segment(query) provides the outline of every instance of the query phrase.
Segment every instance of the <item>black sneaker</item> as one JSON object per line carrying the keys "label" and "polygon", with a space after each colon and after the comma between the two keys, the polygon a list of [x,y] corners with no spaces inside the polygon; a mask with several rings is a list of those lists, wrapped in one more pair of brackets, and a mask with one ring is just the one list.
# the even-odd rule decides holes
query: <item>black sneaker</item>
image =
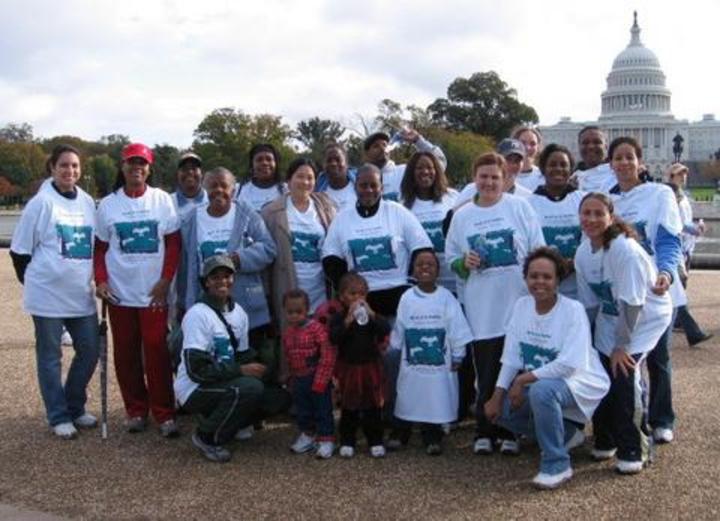
{"label": "black sneaker", "polygon": [[196,431],[192,436],[192,444],[202,453],[204,457],[210,461],[221,463],[228,462],[231,458],[231,453],[223,447],[218,445],[211,445],[204,442],[199,436]]}

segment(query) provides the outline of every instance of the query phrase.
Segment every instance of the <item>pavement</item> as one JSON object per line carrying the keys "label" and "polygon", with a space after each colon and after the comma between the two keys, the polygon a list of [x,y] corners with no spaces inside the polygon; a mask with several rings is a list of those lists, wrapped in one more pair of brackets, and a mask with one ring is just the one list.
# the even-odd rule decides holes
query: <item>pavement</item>
{"label": "pavement", "polygon": [[[180,417],[182,436],[175,440],[161,439],[155,427],[134,436],[123,431],[123,412],[114,374],[110,370],[110,437],[102,442],[98,430],[84,431],[76,441],[55,440],[46,426],[35,373],[32,322],[21,310],[21,288],[14,279],[8,255],[0,250],[0,440],[0,520],[116,520],[353,519],[573,519],[720,520],[720,313],[720,271],[691,272],[690,291],[693,315],[714,338],[697,349],[689,349],[684,338],[675,333],[673,346],[675,397],[678,420],[675,443],[658,447],[656,461],[637,477],[618,476],[610,463],[592,462],[589,443],[573,452],[574,477],[562,490],[538,492],[529,483],[537,471],[538,450],[528,445],[518,457],[472,455],[473,425],[465,422],[447,438],[443,456],[426,457],[416,433],[409,447],[382,460],[370,459],[362,442],[355,459],[319,461],[307,455],[295,456],[287,450],[296,432],[287,419],[270,422],[251,441],[235,444],[232,462],[222,465],[205,462],[190,444],[191,418]],[[90,384],[88,411],[99,413],[99,385],[97,375]],[[65,365],[71,348],[66,348]]]}

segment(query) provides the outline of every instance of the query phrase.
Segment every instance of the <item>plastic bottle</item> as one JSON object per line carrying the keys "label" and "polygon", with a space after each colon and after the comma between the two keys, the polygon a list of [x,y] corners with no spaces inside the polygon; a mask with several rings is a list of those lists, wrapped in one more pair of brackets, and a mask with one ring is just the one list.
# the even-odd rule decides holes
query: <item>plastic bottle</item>
{"label": "plastic bottle", "polygon": [[369,321],[369,316],[367,308],[364,304],[359,304],[355,309],[353,313],[355,320],[358,325],[362,326],[366,325]]}

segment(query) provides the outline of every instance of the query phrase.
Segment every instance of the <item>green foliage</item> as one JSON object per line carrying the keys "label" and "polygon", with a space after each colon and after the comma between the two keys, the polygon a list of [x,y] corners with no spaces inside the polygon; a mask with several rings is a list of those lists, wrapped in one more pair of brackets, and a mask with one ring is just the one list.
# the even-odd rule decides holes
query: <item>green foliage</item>
{"label": "green foliage", "polygon": [[38,144],[31,142],[22,142],[0,141],[0,176],[5,177],[11,184],[20,188],[22,192],[27,194],[32,193],[33,181],[42,180],[45,176],[45,166],[46,156],[43,150]]}
{"label": "green foliage", "polygon": [[327,119],[322,119],[318,117],[314,117],[299,122],[296,128],[295,136],[304,146],[307,150],[307,153],[318,165],[322,164],[324,147],[329,143],[334,142],[342,143],[342,136],[345,132],[345,128],[338,122]]}
{"label": "green foliage", "polygon": [[[86,190],[97,197],[101,198],[110,193],[116,177],[118,169],[117,164],[108,154],[102,154],[85,159],[83,166],[83,177],[93,179],[93,187],[94,191]],[[84,190],[86,185],[83,185]]]}
{"label": "green foliage", "polygon": [[181,155],[179,149],[169,144],[156,145],[153,149],[154,159],[152,182],[154,186],[163,188],[170,192],[174,191],[176,180],[177,164]]}
{"label": "green foliage", "polygon": [[427,109],[431,116],[433,123],[449,130],[469,131],[493,137],[497,141],[507,137],[513,128],[519,125],[538,123],[538,116],[533,108],[518,101],[515,89],[509,87],[493,70],[489,72],[476,73],[467,78],[456,78],[448,88],[447,98],[437,98]]}
{"label": "green foliage", "polygon": [[219,166],[227,168],[240,178],[247,176],[249,162],[248,157],[250,149],[255,143],[270,143],[277,148],[281,156],[281,170],[286,166],[295,151],[287,144],[292,136],[291,128],[282,122],[282,117],[265,114],[252,116],[231,108],[221,108],[213,111],[203,119],[194,132],[193,150],[202,157],[204,168],[209,169]]}
{"label": "green foliage", "polygon": [[12,143],[31,143],[34,141],[33,128],[29,123],[22,123],[18,124],[14,123],[9,123],[0,129],[0,141]]}

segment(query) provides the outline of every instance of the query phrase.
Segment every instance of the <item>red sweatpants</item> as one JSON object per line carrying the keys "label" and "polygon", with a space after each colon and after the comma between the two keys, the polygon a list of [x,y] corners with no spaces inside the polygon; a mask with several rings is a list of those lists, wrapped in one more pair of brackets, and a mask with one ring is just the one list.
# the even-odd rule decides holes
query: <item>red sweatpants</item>
{"label": "red sweatpants", "polygon": [[168,308],[140,308],[109,305],[109,317],[113,339],[115,370],[128,417],[147,417],[149,410],[159,424],[175,417],[171,362],[166,343]]}

